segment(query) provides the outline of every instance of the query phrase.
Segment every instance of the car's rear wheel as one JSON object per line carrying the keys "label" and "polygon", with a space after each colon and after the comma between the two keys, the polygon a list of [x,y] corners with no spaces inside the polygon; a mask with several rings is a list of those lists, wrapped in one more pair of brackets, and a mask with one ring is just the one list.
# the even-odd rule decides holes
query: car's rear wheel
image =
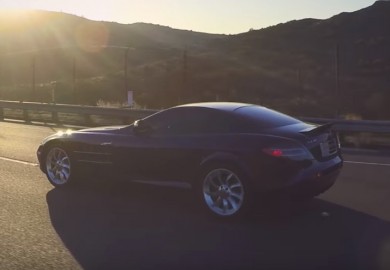
{"label": "car's rear wheel", "polygon": [[46,173],[48,179],[51,184],[57,187],[61,187],[68,186],[73,183],[74,179],[75,172],[75,168],[73,168],[70,156],[68,152],[64,147],[58,146],[52,146],[47,152],[45,165]]}
{"label": "car's rear wheel", "polygon": [[201,187],[201,197],[205,207],[215,216],[223,218],[229,218],[238,216],[247,211],[249,202],[250,192],[246,183],[245,176],[239,170],[224,166],[214,166],[205,170]]}

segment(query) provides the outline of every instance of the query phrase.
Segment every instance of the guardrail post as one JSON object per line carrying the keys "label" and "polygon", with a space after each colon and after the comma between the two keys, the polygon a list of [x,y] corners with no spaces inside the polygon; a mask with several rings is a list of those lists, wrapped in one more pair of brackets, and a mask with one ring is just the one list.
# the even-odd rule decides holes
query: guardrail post
{"label": "guardrail post", "polygon": [[85,124],[88,126],[93,126],[93,122],[91,117],[92,116],[88,114],[84,114]]}
{"label": "guardrail post", "polygon": [[123,117],[122,119],[122,123],[123,125],[127,125],[130,121],[128,117]]}
{"label": "guardrail post", "polygon": [[23,110],[23,117],[26,122],[30,122],[28,110],[24,109]]}
{"label": "guardrail post", "polygon": [[52,121],[55,123],[59,123],[58,112],[52,112]]}

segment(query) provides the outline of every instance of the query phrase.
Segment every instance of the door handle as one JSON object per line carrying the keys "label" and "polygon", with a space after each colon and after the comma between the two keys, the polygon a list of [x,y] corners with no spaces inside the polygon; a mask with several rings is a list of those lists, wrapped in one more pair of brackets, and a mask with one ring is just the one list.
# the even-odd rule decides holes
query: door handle
{"label": "door handle", "polygon": [[99,145],[104,146],[112,145],[112,142],[104,142]]}

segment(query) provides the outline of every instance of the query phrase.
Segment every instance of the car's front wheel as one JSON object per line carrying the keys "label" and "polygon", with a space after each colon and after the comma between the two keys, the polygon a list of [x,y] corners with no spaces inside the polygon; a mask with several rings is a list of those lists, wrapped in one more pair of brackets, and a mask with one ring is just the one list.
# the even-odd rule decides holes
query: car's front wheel
{"label": "car's front wheel", "polygon": [[238,216],[247,210],[249,203],[250,191],[246,182],[245,177],[239,170],[230,168],[226,166],[215,166],[206,170],[203,176],[203,179],[201,187],[201,197],[205,207],[215,216],[223,218],[229,218]]}
{"label": "car's front wheel", "polygon": [[73,168],[70,156],[66,149],[60,146],[52,146],[47,152],[45,163],[46,174],[48,179],[51,184],[57,187],[61,187],[68,186],[73,183],[73,179],[75,174],[75,168]]}

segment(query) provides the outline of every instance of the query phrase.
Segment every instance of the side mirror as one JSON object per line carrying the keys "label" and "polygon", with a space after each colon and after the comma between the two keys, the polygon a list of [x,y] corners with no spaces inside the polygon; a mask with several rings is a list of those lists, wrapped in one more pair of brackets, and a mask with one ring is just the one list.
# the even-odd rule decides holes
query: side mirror
{"label": "side mirror", "polygon": [[145,134],[147,134],[151,132],[152,130],[153,129],[142,120],[137,120],[134,122],[133,129],[134,133],[138,135]]}

